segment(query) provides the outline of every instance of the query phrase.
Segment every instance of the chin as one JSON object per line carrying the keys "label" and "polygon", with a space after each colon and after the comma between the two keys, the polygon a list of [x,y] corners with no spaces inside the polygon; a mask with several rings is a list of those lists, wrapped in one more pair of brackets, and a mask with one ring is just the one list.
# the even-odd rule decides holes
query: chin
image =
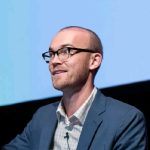
{"label": "chin", "polygon": [[53,87],[58,90],[62,91],[67,88],[69,84],[68,84],[67,80],[52,80],[53,84]]}
{"label": "chin", "polygon": [[66,87],[63,85],[53,84],[53,87],[58,90],[63,91],[63,89]]}

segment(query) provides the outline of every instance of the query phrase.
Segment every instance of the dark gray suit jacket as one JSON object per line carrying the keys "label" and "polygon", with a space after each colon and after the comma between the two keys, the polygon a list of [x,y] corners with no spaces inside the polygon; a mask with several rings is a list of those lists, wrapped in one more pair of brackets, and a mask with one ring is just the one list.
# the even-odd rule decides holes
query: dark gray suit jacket
{"label": "dark gray suit jacket", "polygon": [[[139,110],[134,107],[114,99],[109,97],[104,96],[101,92],[98,91],[91,107],[86,118],[80,137],[77,148],[77,150],[146,150],[147,141],[145,120],[143,114]],[[56,110],[58,105],[58,101],[57,103],[53,103],[46,106],[41,107],[34,115],[31,121],[27,125],[22,133],[22,134],[15,136],[17,137],[8,144],[3,147],[3,150],[46,150],[50,149],[50,145],[53,140],[53,137],[57,123]]]}

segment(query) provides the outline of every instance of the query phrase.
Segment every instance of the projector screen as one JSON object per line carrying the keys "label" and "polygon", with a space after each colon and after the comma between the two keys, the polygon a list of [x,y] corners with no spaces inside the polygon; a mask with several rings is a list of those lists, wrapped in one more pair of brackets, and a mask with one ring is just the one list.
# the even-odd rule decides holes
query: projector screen
{"label": "projector screen", "polygon": [[0,38],[1,43],[0,48],[0,106],[5,105],[34,100],[57,96],[62,94],[61,92],[54,89],[51,82],[50,74],[48,70],[48,65],[43,61],[41,54],[46,51],[47,51],[51,40],[55,33],[62,27],[73,25],[81,26],[92,29],[94,31],[100,36],[104,49],[104,58],[100,69],[95,80],[95,85],[99,88],[109,87],[141,81],[150,79],[150,58],[149,60],[150,52],[150,0],[120,0],[122,1],[106,0],[102,1],[94,0],[90,1],[86,0],[79,0],[73,1],[67,0],[63,1],[57,0],[53,1],[47,0],[38,0],[34,1],[30,0],[0,0],[0,16],[1,20],[0,29]]}

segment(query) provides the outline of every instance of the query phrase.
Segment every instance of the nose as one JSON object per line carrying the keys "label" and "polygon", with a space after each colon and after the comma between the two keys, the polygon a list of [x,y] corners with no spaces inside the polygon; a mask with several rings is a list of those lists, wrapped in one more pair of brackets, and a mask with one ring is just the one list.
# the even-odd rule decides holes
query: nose
{"label": "nose", "polygon": [[61,62],[57,54],[54,54],[56,55],[52,58],[51,59],[49,62],[50,65],[59,64],[61,64]]}
{"label": "nose", "polygon": [[49,68],[50,74],[53,70],[53,69],[59,65],[63,64],[62,63],[59,58],[58,55],[55,55],[49,62]]}

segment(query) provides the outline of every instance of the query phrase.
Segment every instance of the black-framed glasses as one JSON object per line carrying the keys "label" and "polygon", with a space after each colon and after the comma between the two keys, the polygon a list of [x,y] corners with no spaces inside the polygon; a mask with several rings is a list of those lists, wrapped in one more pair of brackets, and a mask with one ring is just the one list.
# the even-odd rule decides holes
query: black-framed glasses
{"label": "black-framed glasses", "polygon": [[47,62],[45,63],[49,63],[49,61],[51,61],[55,56],[56,55],[57,55],[60,61],[64,61],[66,60],[73,55],[78,53],[81,52],[86,52],[95,53],[99,53],[99,51],[97,50],[86,49],[71,47],[64,47],[62,48],[61,48],[56,51],[51,50],[51,48],[49,48],[49,51],[42,53],[42,55],[43,59]]}

